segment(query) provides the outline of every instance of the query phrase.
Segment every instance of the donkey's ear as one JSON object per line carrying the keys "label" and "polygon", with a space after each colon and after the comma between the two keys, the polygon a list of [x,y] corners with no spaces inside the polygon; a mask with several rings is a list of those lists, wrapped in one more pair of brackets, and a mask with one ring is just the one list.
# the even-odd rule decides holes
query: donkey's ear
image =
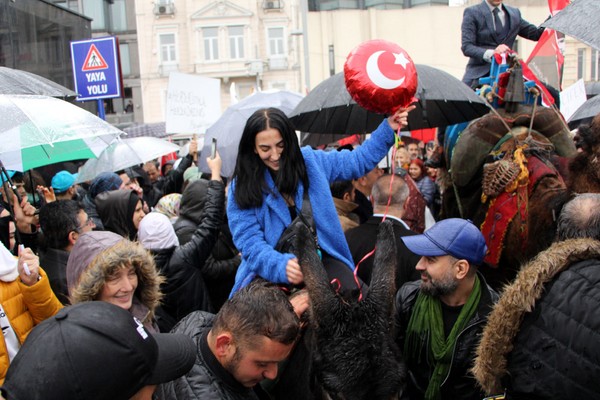
{"label": "donkey's ear", "polygon": [[298,224],[296,239],[295,245],[300,266],[307,285],[309,284],[307,280],[316,280],[324,282],[327,282],[327,277],[321,260],[317,251],[317,247],[315,242],[315,238],[308,228],[303,224]]}
{"label": "donkey's ear", "polygon": [[397,260],[396,253],[397,251],[392,222],[385,221],[380,224],[378,231],[371,283],[369,290],[369,297],[377,301],[386,303],[391,300],[387,297],[393,297],[396,289],[395,284],[396,264]]}

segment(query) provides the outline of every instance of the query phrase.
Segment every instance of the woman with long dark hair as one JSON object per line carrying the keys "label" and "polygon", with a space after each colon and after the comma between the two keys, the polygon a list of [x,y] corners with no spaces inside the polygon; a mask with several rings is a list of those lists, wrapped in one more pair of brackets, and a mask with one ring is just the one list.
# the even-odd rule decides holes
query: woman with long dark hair
{"label": "woman with long dark hair", "polygon": [[259,109],[248,119],[240,141],[236,165],[228,199],[228,209],[229,223],[235,244],[242,254],[242,260],[237,273],[233,293],[258,276],[273,282],[298,285],[304,281],[296,255],[279,253],[274,248],[285,229],[302,209],[305,192],[310,202],[319,245],[322,252],[323,263],[330,278],[336,279],[344,290],[355,287],[352,271],[354,264],[338,218],[329,187],[330,182],[359,178],[370,171],[385,157],[394,140],[394,132],[407,124],[408,113],[412,107],[402,108],[384,120],[367,141],[353,151],[325,152],[305,147],[300,149],[295,131],[290,121],[283,112],[275,108]]}

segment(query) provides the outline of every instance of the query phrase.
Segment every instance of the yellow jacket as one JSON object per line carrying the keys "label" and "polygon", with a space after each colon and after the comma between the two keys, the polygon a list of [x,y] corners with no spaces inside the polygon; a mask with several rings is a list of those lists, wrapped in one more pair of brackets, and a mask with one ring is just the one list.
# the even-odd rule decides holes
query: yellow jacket
{"label": "yellow jacket", "polygon": [[[0,281],[0,302],[20,343],[23,343],[34,326],[46,319],[54,315],[63,307],[52,291],[46,273],[40,267],[39,274],[41,278],[38,282],[31,286],[24,285],[19,278],[11,282]],[[9,364],[9,359],[5,342],[3,338],[0,341],[0,385],[3,384]]]}

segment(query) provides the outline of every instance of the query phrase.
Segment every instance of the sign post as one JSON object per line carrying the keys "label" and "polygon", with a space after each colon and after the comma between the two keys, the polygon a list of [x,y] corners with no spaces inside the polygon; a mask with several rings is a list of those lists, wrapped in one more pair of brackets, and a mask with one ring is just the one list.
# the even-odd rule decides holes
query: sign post
{"label": "sign post", "polygon": [[72,64],[75,83],[75,87],[79,101],[97,100],[98,104],[98,109],[100,118],[105,119],[105,115],[103,103],[102,99],[122,97],[122,79],[119,61],[118,40],[116,37],[104,37],[94,39],[79,41],[71,41],[71,48]]}

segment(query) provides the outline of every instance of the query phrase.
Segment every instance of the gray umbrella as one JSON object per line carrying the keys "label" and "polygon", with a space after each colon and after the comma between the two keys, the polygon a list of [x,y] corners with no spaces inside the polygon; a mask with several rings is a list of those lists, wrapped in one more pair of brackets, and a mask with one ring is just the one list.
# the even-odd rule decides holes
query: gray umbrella
{"label": "gray umbrella", "polygon": [[582,124],[590,123],[595,116],[600,113],[600,96],[594,96],[581,105],[571,117],[568,122],[570,128],[573,129]]}
{"label": "gray umbrella", "polygon": [[163,138],[167,136],[166,129],[166,122],[158,122],[156,123],[148,123],[136,125],[123,129],[123,131],[127,134],[127,138],[142,137],[150,137]]}
{"label": "gray umbrella", "polygon": [[[377,128],[385,116],[368,111],[357,104],[348,93],[345,83],[344,76],[341,72],[318,84],[295,108],[290,117],[296,128],[301,131],[310,133],[359,134],[371,132]],[[466,85],[456,78],[441,70],[425,65],[416,65],[418,76],[418,86],[416,96],[419,100],[416,104],[417,108],[410,113],[407,130],[412,130],[447,126],[475,119],[489,112],[488,104]]]}
{"label": "gray umbrella", "polygon": [[542,24],[542,26],[553,29],[557,31],[573,37],[590,46],[600,50],[600,30],[597,28],[600,23],[600,1],[596,0],[575,0],[554,16]]}
{"label": "gray umbrella", "polygon": [[585,88],[586,94],[588,99],[599,94],[600,94],[600,82],[596,81],[591,81],[593,82],[586,82],[585,84]]}
{"label": "gray umbrella", "polygon": [[59,98],[74,98],[78,95],[73,91],[48,79],[30,72],[4,67],[0,67],[0,94],[13,95],[41,95]]}
{"label": "gray umbrella", "polygon": [[205,158],[211,153],[212,138],[217,139],[217,148],[220,156],[223,162],[222,165],[221,175],[230,178],[233,174],[236,162],[239,143],[247,120],[254,112],[261,108],[274,107],[279,109],[287,115],[298,105],[302,98],[300,94],[288,91],[266,91],[252,94],[239,102],[228,107],[217,121],[206,130],[203,147],[199,159],[199,167],[202,172],[210,172]]}

